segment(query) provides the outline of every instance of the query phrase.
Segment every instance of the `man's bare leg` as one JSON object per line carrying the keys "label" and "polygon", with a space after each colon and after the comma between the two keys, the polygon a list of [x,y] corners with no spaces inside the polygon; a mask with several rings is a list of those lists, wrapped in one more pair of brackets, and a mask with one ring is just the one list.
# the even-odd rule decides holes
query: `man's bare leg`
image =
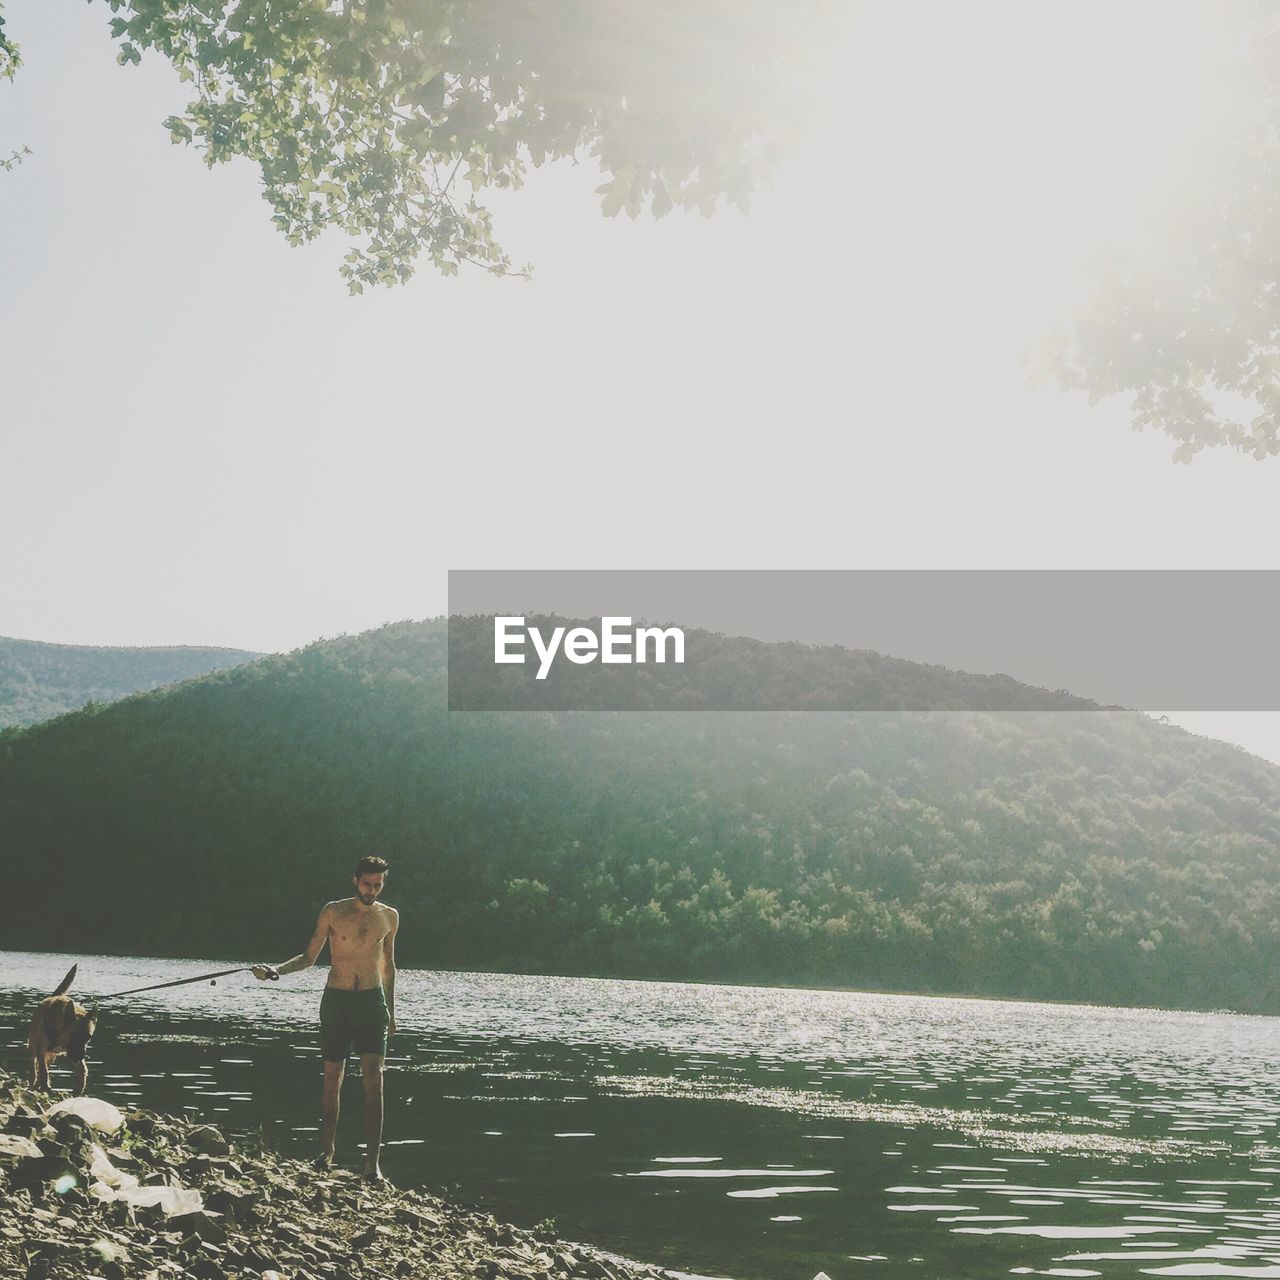
{"label": "man's bare leg", "polygon": [[330,1165],[334,1160],[336,1131],[340,1107],[340,1094],[345,1072],[345,1062],[331,1062],[326,1060],[323,1065],[324,1069],[322,1101],[321,1150],[320,1162]]}
{"label": "man's bare leg", "polygon": [[366,1054],[361,1057],[365,1104],[365,1122],[366,1142],[365,1177],[379,1181],[382,1177],[380,1169],[380,1151],[382,1139],[384,1107],[383,1098],[383,1056],[379,1054]]}

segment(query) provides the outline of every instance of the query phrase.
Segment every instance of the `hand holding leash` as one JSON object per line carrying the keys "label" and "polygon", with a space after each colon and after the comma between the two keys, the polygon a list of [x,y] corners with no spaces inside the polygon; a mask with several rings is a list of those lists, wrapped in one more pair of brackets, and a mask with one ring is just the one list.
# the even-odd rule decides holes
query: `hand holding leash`
{"label": "hand holding leash", "polygon": [[250,970],[257,979],[262,980],[279,981],[280,975],[275,967],[264,964],[258,964],[251,966]]}

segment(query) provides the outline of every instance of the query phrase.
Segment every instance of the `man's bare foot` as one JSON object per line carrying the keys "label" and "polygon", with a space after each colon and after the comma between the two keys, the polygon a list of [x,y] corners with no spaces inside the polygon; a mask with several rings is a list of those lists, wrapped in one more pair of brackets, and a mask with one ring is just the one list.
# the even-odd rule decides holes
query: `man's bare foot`
{"label": "man's bare foot", "polygon": [[372,1169],[366,1169],[364,1175],[364,1179],[368,1182],[373,1184],[384,1185],[388,1182],[387,1178],[377,1166]]}
{"label": "man's bare foot", "polygon": [[313,1168],[323,1171],[332,1169],[334,1160],[333,1153],[321,1153],[315,1157],[312,1163]]}

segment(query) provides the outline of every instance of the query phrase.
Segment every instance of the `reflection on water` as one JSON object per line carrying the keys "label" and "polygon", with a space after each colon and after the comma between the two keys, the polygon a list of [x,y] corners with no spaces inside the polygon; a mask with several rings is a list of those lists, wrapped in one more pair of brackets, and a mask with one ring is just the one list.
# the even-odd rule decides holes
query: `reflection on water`
{"label": "reflection on water", "polygon": [[[553,1216],[561,1233],[686,1272],[754,1280],[848,1276],[1274,1276],[1280,1280],[1280,1157],[1275,1126],[1280,1107],[1280,1020],[860,994],[401,971],[389,1088],[387,1171],[396,1181],[443,1188],[525,1225]],[[306,1153],[315,1144],[319,1077],[316,1017],[323,972],[260,985],[246,975],[107,1002],[94,1048],[91,1090],[114,1101],[198,1113],[235,1130],[262,1129],[277,1146]],[[0,953],[0,1033],[17,1067],[33,1000],[56,986],[72,957]],[[190,962],[83,957],[75,991],[81,998],[221,967]],[[358,1096],[348,1095],[339,1152],[354,1164],[359,1136]]]}

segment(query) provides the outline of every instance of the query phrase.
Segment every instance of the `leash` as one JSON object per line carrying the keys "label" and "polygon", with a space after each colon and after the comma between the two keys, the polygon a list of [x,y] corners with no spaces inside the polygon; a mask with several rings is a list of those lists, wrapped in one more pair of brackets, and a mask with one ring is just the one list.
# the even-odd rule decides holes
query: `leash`
{"label": "leash", "polygon": [[[182,979],[100,996],[97,1000],[111,999],[136,994],[208,981],[215,985],[218,978],[251,971],[252,967],[246,966],[204,974]],[[279,975],[273,971],[270,975],[271,980],[278,980]]]}

